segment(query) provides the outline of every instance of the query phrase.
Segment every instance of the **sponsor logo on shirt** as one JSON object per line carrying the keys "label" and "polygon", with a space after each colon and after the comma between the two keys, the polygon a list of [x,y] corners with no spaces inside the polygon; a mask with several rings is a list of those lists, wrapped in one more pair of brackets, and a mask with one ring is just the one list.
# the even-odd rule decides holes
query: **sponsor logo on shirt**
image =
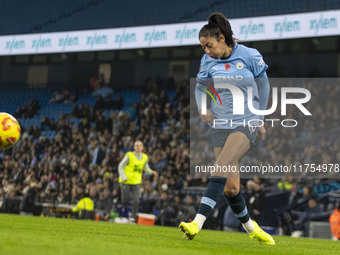
{"label": "sponsor logo on shirt", "polygon": [[237,75],[239,76],[233,76],[227,75],[229,76],[213,76],[214,83],[215,82],[222,82],[222,83],[226,81],[239,81],[243,80],[243,76]]}

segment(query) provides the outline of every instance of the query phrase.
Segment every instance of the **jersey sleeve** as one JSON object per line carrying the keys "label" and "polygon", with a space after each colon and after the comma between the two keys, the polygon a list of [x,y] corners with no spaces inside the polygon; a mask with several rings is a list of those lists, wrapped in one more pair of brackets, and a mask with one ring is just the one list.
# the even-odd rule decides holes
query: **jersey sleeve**
{"label": "jersey sleeve", "polygon": [[211,78],[211,74],[210,76],[208,69],[209,71],[209,61],[207,59],[207,55],[204,55],[201,60],[200,65],[199,71],[197,75],[197,79],[200,80],[206,80]]}
{"label": "jersey sleeve", "polygon": [[249,58],[247,62],[248,62],[249,67],[255,78],[262,76],[263,73],[268,69],[268,65],[264,62],[262,55],[255,49],[249,49]]}
{"label": "jersey sleeve", "polygon": [[[259,88],[259,102],[260,110],[266,110],[269,96],[270,88],[270,86],[269,81],[265,70],[264,72],[262,72],[260,76],[258,76],[255,80]],[[264,120],[264,116],[262,115],[260,116],[261,120]]]}
{"label": "jersey sleeve", "polygon": [[209,73],[209,62],[207,61],[207,57],[208,56],[204,55],[201,60],[199,72],[198,72],[196,80],[195,97],[198,110],[200,110],[202,106],[202,94],[206,93],[201,89],[205,89],[207,87],[202,84],[207,84],[211,85],[212,81],[212,78],[210,74]]}
{"label": "jersey sleeve", "polygon": [[151,174],[153,173],[153,171],[150,167],[148,163],[148,159],[147,159],[144,165],[143,169],[146,173]]}

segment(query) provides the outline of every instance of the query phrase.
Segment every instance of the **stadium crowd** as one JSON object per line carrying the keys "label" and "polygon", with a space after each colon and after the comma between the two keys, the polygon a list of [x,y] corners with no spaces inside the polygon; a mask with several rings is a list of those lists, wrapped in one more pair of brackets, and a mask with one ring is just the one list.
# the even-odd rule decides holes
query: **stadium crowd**
{"label": "stadium crowd", "polygon": [[[144,143],[145,153],[149,155],[149,165],[158,172],[159,179],[146,175],[142,182],[141,203],[141,211],[156,214],[158,224],[175,226],[178,222],[194,217],[200,196],[183,195],[182,188],[204,186],[207,182],[206,178],[194,179],[190,174],[189,148],[195,148],[192,158],[202,159],[209,149],[205,134],[206,127],[196,118],[190,118],[190,111],[195,111],[195,104],[190,102],[190,85],[185,82],[175,85],[173,81],[156,81],[147,80],[139,101],[129,106],[128,111],[118,111],[124,107],[124,99],[119,97],[113,102],[111,96],[107,98],[96,95],[97,101],[94,107],[90,107],[85,103],[78,106],[76,102],[76,96],[71,99],[75,101],[72,113],[63,115],[56,121],[45,116],[40,127],[31,127],[22,133],[22,137],[18,145],[11,150],[2,151],[0,157],[0,195],[1,211],[17,213],[22,212],[40,213],[33,204],[37,202],[71,204],[75,204],[86,195],[94,201],[96,209],[105,213],[117,210],[120,203],[120,187],[118,181],[118,164],[128,150],[132,150],[134,141],[138,139]],[[332,129],[340,126],[337,102],[340,95],[340,87],[323,83],[321,87],[311,83],[305,84],[312,94],[320,95],[319,101],[311,101],[307,107],[313,114],[311,118],[303,116],[297,109],[289,109],[286,118],[299,120],[298,128],[272,128],[267,126],[267,140],[260,143],[243,158],[242,165],[278,164],[330,162],[340,162],[339,140],[329,140],[315,141],[300,147],[302,140],[313,140],[313,135],[324,134]],[[253,218],[259,218],[265,198],[263,188],[294,190],[298,192],[305,187],[299,184],[299,179],[290,177],[282,179],[250,178],[243,181],[243,189],[247,196],[247,202]],[[45,130],[55,130],[57,135],[54,139],[48,139],[40,133]],[[169,89],[176,89],[176,95],[170,101],[167,93]],[[115,109],[108,119],[102,114],[105,109]],[[79,125],[72,124],[68,118],[82,119]],[[270,117],[281,119],[280,108]],[[57,92],[51,102],[60,102]],[[202,134],[204,139],[198,144]],[[63,93],[69,95],[65,89]]]}

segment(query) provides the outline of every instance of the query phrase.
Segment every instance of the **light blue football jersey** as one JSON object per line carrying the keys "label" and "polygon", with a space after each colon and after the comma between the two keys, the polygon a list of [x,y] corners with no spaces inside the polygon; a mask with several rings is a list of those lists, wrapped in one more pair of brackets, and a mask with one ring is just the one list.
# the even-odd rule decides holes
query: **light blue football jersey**
{"label": "light blue football jersey", "polygon": [[[256,110],[266,110],[270,88],[267,77],[265,73],[268,67],[263,60],[262,55],[255,49],[246,47],[242,45],[236,44],[233,49],[229,57],[225,59],[214,59],[205,54],[201,60],[200,70],[197,76],[197,82],[195,92],[196,102],[199,110],[202,106],[202,94],[206,94],[203,89],[210,91],[217,103],[211,102],[210,110],[214,116],[215,119],[228,120],[228,123],[222,124],[224,121],[212,128],[233,129],[239,126],[247,125],[248,121],[253,120],[263,119],[263,116],[256,115],[249,110],[248,103],[248,87],[252,87],[252,104]],[[243,114],[234,114],[233,107],[233,96],[231,92],[228,88],[216,88],[218,84],[227,84],[236,86],[242,91],[244,100],[242,100],[244,109]],[[254,78],[263,77],[264,75],[267,82],[261,82],[261,98],[259,95],[258,85]],[[205,85],[213,86],[220,98],[206,86]],[[251,121],[251,125],[258,125],[258,122]],[[238,103],[238,108],[241,106]]]}

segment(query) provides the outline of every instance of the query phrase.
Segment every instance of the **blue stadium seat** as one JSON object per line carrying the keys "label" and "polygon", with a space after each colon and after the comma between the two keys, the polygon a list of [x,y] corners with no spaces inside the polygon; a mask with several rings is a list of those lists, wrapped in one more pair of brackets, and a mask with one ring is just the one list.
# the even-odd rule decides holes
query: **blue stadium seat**
{"label": "blue stadium seat", "polygon": [[[178,0],[168,1],[147,0],[146,2],[137,0],[120,1],[118,5],[115,1],[107,0],[91,0],[56,1],[54,2],[41,0],[31,1],[18,0],[14,1],[2,1],[0,4],[0,34],[16,34],[21,33],[46,32],[91,29],[132,26],[172,23],[196,21],[201,21],[206,20],[209,14],[215,11],[223,12],[229,18],[234,18],[291,13],[338,9],[340,8],[340,1],[334,0],[323,1],[317,0],[304,0],[300,1],[292,0],[281,1],[277,0],[264,0],[260,2],[249,0],[232,0],[226,1],[222,0],[206,1],[201,0],[197,1],[182,1]],[[16,15],[12,15],[12,10],[16,10]],[[40,17],[38,19],[31,17]]]}
{"label": "blue stadium seat", "polygon": [[[1,111],[9,113],[13,115],[18,109],[31,102],[32,99],[37,99],[41,108],[36,115],[31,118],[17,118],[21,126],[27,130],[31,126],[36,126],[41,127],[41,124],[43,117],[53,118],[57,123],[61,114],[71,114],[73,107],[73,103],[50,103],[50,101],[53,97],[53,91],[49,89],[8,89],[2,88],[1,92],[4,98],[0,103],[0,107]],[[122,91],[113,95],[111,99],[116,100],[117,95],[120,93],[124,100],[124,106],[122,111],[127,113],[130,112],[130,107],[136,102],[140,101],[140,90],[129,90],[127,91]],[[90,94],[85,95],[80,95],[76,103],[79,107],[80,104],[87,104],[91,107],[95,106],[96,99]],[[42,131],[42,135],[46,136],[49,140],[55,138],[57,134],[55,131],[48,130]],[[82,118],[76,118],[68,117],[68,121],[74,126],[80,125]],[[109,109],[102,112],[104,116],[107,120],[113,112],[118,112],[118,110]],[[169,98],[173,98],[175,91],[169,92]],[[91,125],[95,125],[95,123],[91,123]]]}

